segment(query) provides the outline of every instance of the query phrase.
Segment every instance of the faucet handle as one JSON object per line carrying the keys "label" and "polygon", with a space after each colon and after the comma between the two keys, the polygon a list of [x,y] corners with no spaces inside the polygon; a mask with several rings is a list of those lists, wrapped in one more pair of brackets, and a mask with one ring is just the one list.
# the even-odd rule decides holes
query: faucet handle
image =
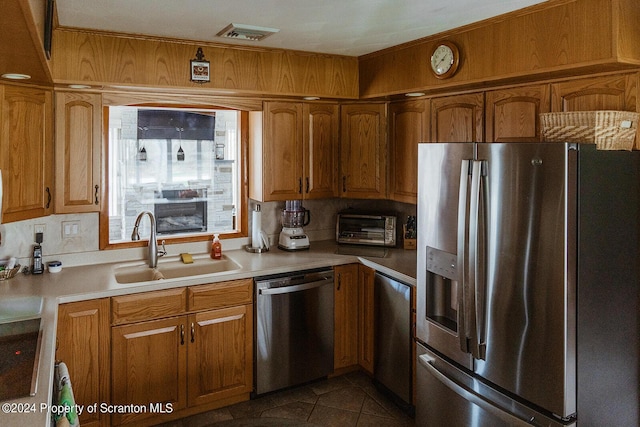
{"label": "faucet handle", "polygon": [[158,250],[157,253],[158,257],[161,257],[167,254],[167,252],[165,246],[165,242],[164,238],[161,242],[162,248],[162,250]]}

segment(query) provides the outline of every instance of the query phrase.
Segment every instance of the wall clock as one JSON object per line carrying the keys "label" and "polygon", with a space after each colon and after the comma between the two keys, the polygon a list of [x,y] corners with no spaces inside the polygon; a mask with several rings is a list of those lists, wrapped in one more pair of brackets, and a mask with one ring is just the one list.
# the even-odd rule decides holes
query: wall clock
{"label": "wall clock", "polygon": [[436,78],[443,79],[453,76],[457,70],[460,62],[460,53],[458,47],[453,43],[448,41],[444,41],[437,44],[433,49],[430,61],[431,69]]}

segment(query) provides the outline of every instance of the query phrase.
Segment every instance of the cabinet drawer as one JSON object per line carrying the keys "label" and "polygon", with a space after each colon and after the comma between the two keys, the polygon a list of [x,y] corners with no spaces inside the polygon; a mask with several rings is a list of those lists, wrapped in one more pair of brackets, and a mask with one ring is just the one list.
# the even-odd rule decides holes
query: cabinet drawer
{"label": "cabinet drawer", "polygon": [[112,324],[120,324],[176,315],[186,312],[186,297],[187,293],[186,288],[173,289],[112,297]]}
{"label": "cabinet drawer", "polygon": [[206,310],[230,306],[241,305],[253,302],[253,279],[243,279],[239,280],[215,283],[190,287],[188,289],[188,306],[190,311]]}

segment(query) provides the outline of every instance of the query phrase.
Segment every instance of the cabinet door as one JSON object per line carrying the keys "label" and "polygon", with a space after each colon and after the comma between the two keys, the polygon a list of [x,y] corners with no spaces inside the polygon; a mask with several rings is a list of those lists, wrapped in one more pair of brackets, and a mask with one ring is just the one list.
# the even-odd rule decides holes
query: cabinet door
{"label": "cabinet door", "polygon": [[303,128],[304,132],[304,199],[330,198],[337,196],[338,180],[338,159],[339,117],[337,104],[303,104],[304,120]]}
{"label": "cabinet door", "polygon": [[549,84],[512,88],[486,92],[486,125],[485,134],[487,142],[539,142],[541,138],[541,131],[539,115],[550,111],[550,88]]}
{"label": "cabinet door", "polygon": [[335,330],[334,341],[334,369],[338,369],[351,366],[358,364],[358,264],[349,264],[351,265],[336,266],[334,270],[334,325]]}
{"label": "cabinet door", "polygon": [[53,112],[51,91],[37,88],[4,85],[0,85],[0,98],[2,103],[0,107],[0,170],[2,171],[3,185],[2,222],[10,222],[45,216],[53,212],[52,190],[53,174]]}
{"label": "cabinet door", "polygon": [[341,196],[346,198],[381,199],[386,198],[386,104],[350,104],[341,106]]}
{"label": "cabinet door", "polygon": [[264,138],[262,152],[263,171],[262,176],[263,195],[264,201],[272,201],[296,199],[302,199],[303,180],[302,176],[303,160],[302,103],[274,102],[266,102],[264,108]]}
{"label": "cabinet door", "polygon": [[[164,403],[171,403],[174,411],[187,407],[187,354],[188,332],[186,326],[187,316],[177,317],[112,327],[112,405],[146,405]],[[114,425],[141,420],[155,415],[149,413],[113,414]]]}
{"label": "cabinet door", "polygon": [[[583,111],[606,110],[637,111],[640,107],[637,91],[638,81],[638,73],[619,75],[574,80],[552,84],[552,111],[557,112]],[[640,147],[640,131],[639,129],[633,149]]]}
{"label": "cabinet door", "polygon": [[637,111],[637,74],[628,74],[575,80],[552,84],[552,111],[557,112],[607,110]]}
{"label": "cabinet door", "polygon": [[251,393],[253,386],[253,314],[252,305],[239,306],[197,313],[189,316],[188,385],[188,401],[190,407],[238,395]]}
{"label": "cabinet door", "polygon": [[409,203],[417,204],[417,171],[418,143],[427,141],[429,125],[428,100],[419,100],[396,103],[390,105],[390,141],[389,146],[390,184],[389,195],[392,200]]}
{"label": "cabinet door", "polygon": [[[64,362],[68,367],[72,383],[76,403],[85,407],[98,402],[109,402],[110,349],[109,298],[99,299],[59,305],[58,313],[56,360]],[[109,414],[98,411],[91,413],[84,411],[79,417],[79,421],[82,426],[105,426],[109,424]]]}
{"label": "cabinet door", "polygon": [[483,93],[470,94],[449,96],[440,98],[436,98],[431,101],[431,142],[483,142],[484,138],[483,125],[484,97]]}
{"label": "cabinet door", "polygon": [[56,175],[55,208],[56,213],[100,212],[100,191],[102,100],[100,94],[56,92],[56,139],[55,143]]}
{"label": "cabinet door", "polygon": [[359,265],[358,294],[358,357],[359,365],[367,371],[372,374],[374,373],[375,341],[375,310],[374,287],[375,270],[369,267],[363,265]]}

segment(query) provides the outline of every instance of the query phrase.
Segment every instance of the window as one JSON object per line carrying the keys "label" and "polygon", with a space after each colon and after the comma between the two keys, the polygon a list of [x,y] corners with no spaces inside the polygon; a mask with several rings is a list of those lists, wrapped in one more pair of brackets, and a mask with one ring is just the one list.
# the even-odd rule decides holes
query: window
{"label": "window", "polygon": [[[156,219],[158,236],[163,238],[233,233],[239,230],[238,218],[241,210],[239,180],[241,156],[240,137],[240,112],[232,110],[146,108],[125,106],[109,107],[108,179],[109,183],[108,216],[109,244],[131,241],[131,234],[137,215],[144,210],[152,212]],[[149,220],[141,223],[141,235],[149,233]]]}

